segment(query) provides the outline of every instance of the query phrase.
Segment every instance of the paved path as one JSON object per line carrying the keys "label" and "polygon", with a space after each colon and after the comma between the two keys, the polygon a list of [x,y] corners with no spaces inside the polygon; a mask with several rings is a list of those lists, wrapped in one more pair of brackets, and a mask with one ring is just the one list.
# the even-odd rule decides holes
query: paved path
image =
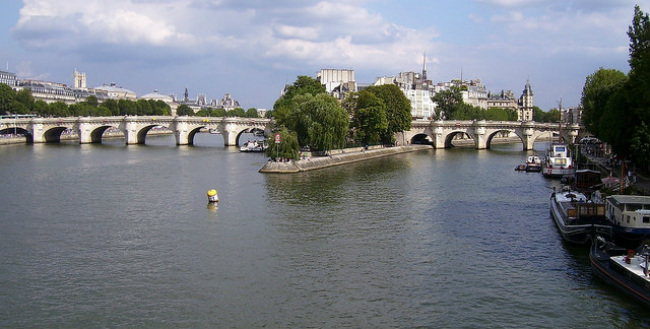
{"label": "paved path", "polygon": [[[616,165],[612,166],[609,162],[609,158],[603,157],[598,157],[591,155],[587,155],[589,161],[594,164],[602,170],[608,172],[615,177],[620,178],[621,174],[621,167]],[[650,178],[642,175],[636,174],[636,182],[632,184],[639,189],[644,190],[646,195],[649,195],[650,191]]]}

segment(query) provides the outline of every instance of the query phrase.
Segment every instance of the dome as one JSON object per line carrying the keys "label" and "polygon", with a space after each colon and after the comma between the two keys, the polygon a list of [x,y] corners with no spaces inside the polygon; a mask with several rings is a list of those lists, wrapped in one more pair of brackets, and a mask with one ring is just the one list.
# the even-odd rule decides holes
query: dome
{"label": "dome", "polygon": [[154,92],[141,96],[140,99],[143,99],[156,101],[161,100],[165,102],[166,103],[170,103],[174,102],[174,101],[173,97],[159,93],[158,90],[154,90]]}

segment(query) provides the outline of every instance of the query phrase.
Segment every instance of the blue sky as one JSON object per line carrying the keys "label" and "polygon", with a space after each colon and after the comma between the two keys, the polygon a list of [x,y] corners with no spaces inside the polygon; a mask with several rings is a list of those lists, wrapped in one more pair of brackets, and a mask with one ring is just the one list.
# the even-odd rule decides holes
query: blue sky
{"label": "blue sky", "polygon": [[293,82],[298,75],[314,76],[322,68],[354,69],[357,83],[372,83],[378,76],[392,76],[404,71],[422,71],[423,53],[427,54],[427,75],[436,83],[458,78],[480,79],[490,91],[512,90],[519,97],[528,79],[534,92],[534,103],[545,111],[557,107],[561,98],[564,107],[578,106],[585,77],[602,67],[628,72],[629,39],[626,34],[637,2],[633,0],[466,0],[462,1],[440,0],[331,0],[327,1],[275,0],[67,0],[63,6],[59,0],[1,0],[0,5],[0,64],[21,77],[72,84],[74,69],[86,73],[89,88],[113,82],[142,95],[156,90],[181,97],[187,87],[191,99],[200,93],[217,100],[229,92],[245,108],[271,108],[284,85]]}

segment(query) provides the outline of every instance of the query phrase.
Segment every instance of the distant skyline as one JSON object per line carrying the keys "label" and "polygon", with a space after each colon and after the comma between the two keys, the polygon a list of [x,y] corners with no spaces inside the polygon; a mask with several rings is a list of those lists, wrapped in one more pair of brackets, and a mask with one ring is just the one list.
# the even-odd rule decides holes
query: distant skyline
{"label": "distant skyline", "polygon": [[73,85],[73,70],[86,73],[88,88],[113,82],[142,96],[155,90],[181,97],[187,87],[191,99],[202,93],[209,99],[220,99],[228,92],[246,109],[251,107],[271,109],[285,84],[292,84],[300,74],[312,77],[322,68],[354,69],[357,83],[373,83],[376,77],[397,75],[401,71],[422,71],[423,53],[427,54],[427,76],[435,83],[461,78],[481,80],[492,93],[510,89],[518,98],[529,80],[534,94],[534,104],[545,111],[557,107],[561,98],[563,107],[578,106],[586,77],[602,67],[629,72],[629,39],[626,33],[632,21],[636,0],[478,0],[456,1],[426,0],[398,1],[380,0],[312,1],[290,0],[69,0],[64,3],[53,0],[3,0],[0,5],[0,64],[21,79],[39,79]]}

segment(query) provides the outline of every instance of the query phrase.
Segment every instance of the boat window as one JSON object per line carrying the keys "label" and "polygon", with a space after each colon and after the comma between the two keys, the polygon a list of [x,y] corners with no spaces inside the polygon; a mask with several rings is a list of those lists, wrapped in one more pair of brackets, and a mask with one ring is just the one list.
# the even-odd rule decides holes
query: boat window
{"label": "boat window", "polygon": [[556,146],[556,152],[565,152],[565,147],[558,146],[557,148]]}
{"label": "boat window", "polygon": [[629,225],[630,221],[630,215],[625,216],[627,217],[627,222]]}
{"label": "boat window", "polygon": [[643,223],[650,223],[650,216],[644,216],[643,219]]}

